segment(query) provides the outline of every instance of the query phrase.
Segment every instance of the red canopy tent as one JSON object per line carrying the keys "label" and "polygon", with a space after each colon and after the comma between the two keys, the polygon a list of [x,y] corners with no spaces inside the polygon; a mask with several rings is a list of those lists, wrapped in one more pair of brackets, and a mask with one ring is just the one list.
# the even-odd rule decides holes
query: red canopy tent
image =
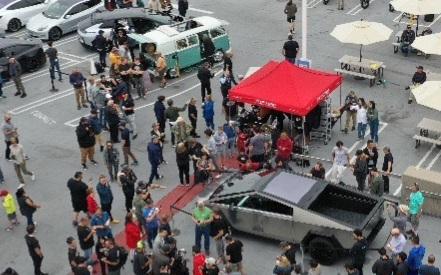
{"label": "red canopy tent", "polygon": [[256,72],[241,82],[230,91],[229,96],[229,100],[247,103],[300,116],[305,116],[331,94],[342,82],[342,77],[338,75],[305,68],[301,68],[286,61],[279,62],[275,61],[270,61]]}

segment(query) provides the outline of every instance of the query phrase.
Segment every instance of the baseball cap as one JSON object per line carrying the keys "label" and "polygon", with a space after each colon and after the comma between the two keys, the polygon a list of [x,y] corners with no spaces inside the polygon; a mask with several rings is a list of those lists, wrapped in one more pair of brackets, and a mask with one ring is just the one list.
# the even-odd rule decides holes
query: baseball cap
{"label": "baseball cap", "polygon": [[216,264],[216,260],[212,257],[210,257],[206,259],[205,262],[207,264],[211,265],[215,265]]}
{"label": "baseball cap", "polygon": [[68,244],[71,244],[75,239],[71,236],[70,236],[66,239],[66,243]]}

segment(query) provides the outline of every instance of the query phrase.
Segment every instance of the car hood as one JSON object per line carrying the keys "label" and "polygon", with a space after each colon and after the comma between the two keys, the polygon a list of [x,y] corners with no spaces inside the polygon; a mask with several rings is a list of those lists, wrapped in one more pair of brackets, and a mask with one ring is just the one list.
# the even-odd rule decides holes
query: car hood
{"label": "car hood", "polygon": [[49,18],[45,16],[41,13],[40,13],[30,18],[30,19],[26,25],[27,29],[33,30],[37,30],[43,27],[50,27],[57,24],[60,20],[61,19],[55,19]]}

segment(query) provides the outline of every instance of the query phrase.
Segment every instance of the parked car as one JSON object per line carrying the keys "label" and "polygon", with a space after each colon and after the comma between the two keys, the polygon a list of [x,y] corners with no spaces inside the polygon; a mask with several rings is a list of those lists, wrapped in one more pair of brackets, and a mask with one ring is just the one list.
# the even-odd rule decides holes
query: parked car
{"label": "parked car", "polygon": [[34,71],[42,67],[46,62],[46,58],[41,40],[35,39],[4,38],[0,38],[0,66],[2,70],[1,74],[3,79],[8,79],[9,77],[7,70],[8,62],[10,57],[14,56],[20,64],[22,68],[23,72],[29,72]]}
{"label": "parked car", "polygon": [[231,51],[230,39],[225,28],[228,22],[208,16],[202,16],[185,21],[172,25],[163,25],[154,30],[142,35],[134,33],[127,35],[140,44],[141,57],[149,68],[153,68],[155,59],[154,52],[160,52],[166,58],[168,70],[167,74],[171,77],[178,75],[178,71],[195,65],[201,63],[204,59],[202,53],[202,38],[207,37],[212,40],[215,47],[215,52],[214,61],[222,61],[224,53]]}
{"label": "parked car", "polygon": [[52,40],[52,41],[60,39],[63,35],[77,30],[77,26],[79,22],[85,19],[98,9],[103,7],[103,0],[58,0],[48,6],[47,10],[32,17],[28,22],[26,26],[28,32],[30,36],[44,40]]}
{"label": "parked car", "polygon": [[26,25],[29,19],[36,14],[41,12],[47,9],[48,5],[57,0],[2,0],[0,3],[0,29],[7,30],[12,32],[16,32],[21,28]]}
{"label": "parked car", "polygon": [[78,30],[79,40],[82,45],[86,47],[92,47],[92,42],[100,30],[104,31],[104,36],[110,38],[114,29],[119,26],[124,27],[128,33],[134,33],[143,34],[156,28],[161,25],[172,24],[175,20],[172,15],[152,12],[143,8],[132,8],[128,9],[118,9],[111,11],[96,12],[92,14],[86,19],[78,24]]}
{"label": "parked car", "polygon": [[241,231],[268,238],[299,243],[310,253],[311,257],[326,265],[331,264],[351,248],[354,243],[353,236],[353,230],[357,228],[361,229],[369,242],[373,240],[384,224],[383,212],[385,199],[358,191],[354,188],[337,185],[318,179],[284,171],[278,171],[263,177],[256,173],[249,174],[244,176],[236,174],[229,177],[211,194],[208,200],[208,206],[220,209],[232,228]]}

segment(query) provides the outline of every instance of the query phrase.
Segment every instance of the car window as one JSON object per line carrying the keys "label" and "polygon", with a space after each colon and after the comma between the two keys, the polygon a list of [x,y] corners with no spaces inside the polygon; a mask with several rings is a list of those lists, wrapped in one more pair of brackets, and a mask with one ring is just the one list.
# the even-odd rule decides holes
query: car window
{"label": "car window", "polygon": [[87,8],[91,8],[97,6],[99,3],[100,5],[101,0],[90,0],[84,3],[87,7]]}
{"label": "car window", "polygon": [[112,28],[116,25],[115,24],[114,20],[107,20],[103,21],[99,27],[100,28],[102,29],[107,28]]}
{"label": "car window", "polygon": [[63,1],[56,1],[49,5],[48,9],[47,10],[43,12],[43,15],[49,18],[56,19],[61,18],[62,15],[72,6],[68,3]]}
{"label": "car window", "polygon": [[24,0],[26,1],[28,6],[32,6],[39,5],[45,2],[42,0]]}
{"label": "car window", "polygon": [[29,6],[29,4],[24,0],[20,0],[22,1],[19,1],[13,4],[6,9],[8,10],[12,10],[21,9]]}
{"label": "car window", "polygon": [[188,42],[188,46],[190,47],[191,46],[197,45],[199,42],[197,35],[192,35],[187,38]]}
{"label": "car window", "polygon": [[237,196],[239,197],[226,198],[218,200],[217,199],[214,203],[227,205],[230,206],[236,206],[246,197],[244,196]]}
{"label": "car window", "polygon": [[184,38],[185,39],[181,39],[176,41],[177,49],[179,50],[187,48],[188,46],[186,39]]}
{"label": "car window", "polygon": [[210,34],[212,38],[215,38],[224,34],[225,34],[225,30],[222,28],[218,28],[210,30]]}
{"label": "car window", "polygon": [[252,209],[262,211],[273,213],[276,213],[286,215],[293,215],[293,208],[289,207],[277,202],[258,195],[252,195],[244,199],[239,206],[240,207]]}
{"label": "car window", "polygon": [[71,10],[66,14],[70,15],[73,15],[79,13],[88,9],[89,8],[85,3],[81,3],[77,5],[71,8]]}

